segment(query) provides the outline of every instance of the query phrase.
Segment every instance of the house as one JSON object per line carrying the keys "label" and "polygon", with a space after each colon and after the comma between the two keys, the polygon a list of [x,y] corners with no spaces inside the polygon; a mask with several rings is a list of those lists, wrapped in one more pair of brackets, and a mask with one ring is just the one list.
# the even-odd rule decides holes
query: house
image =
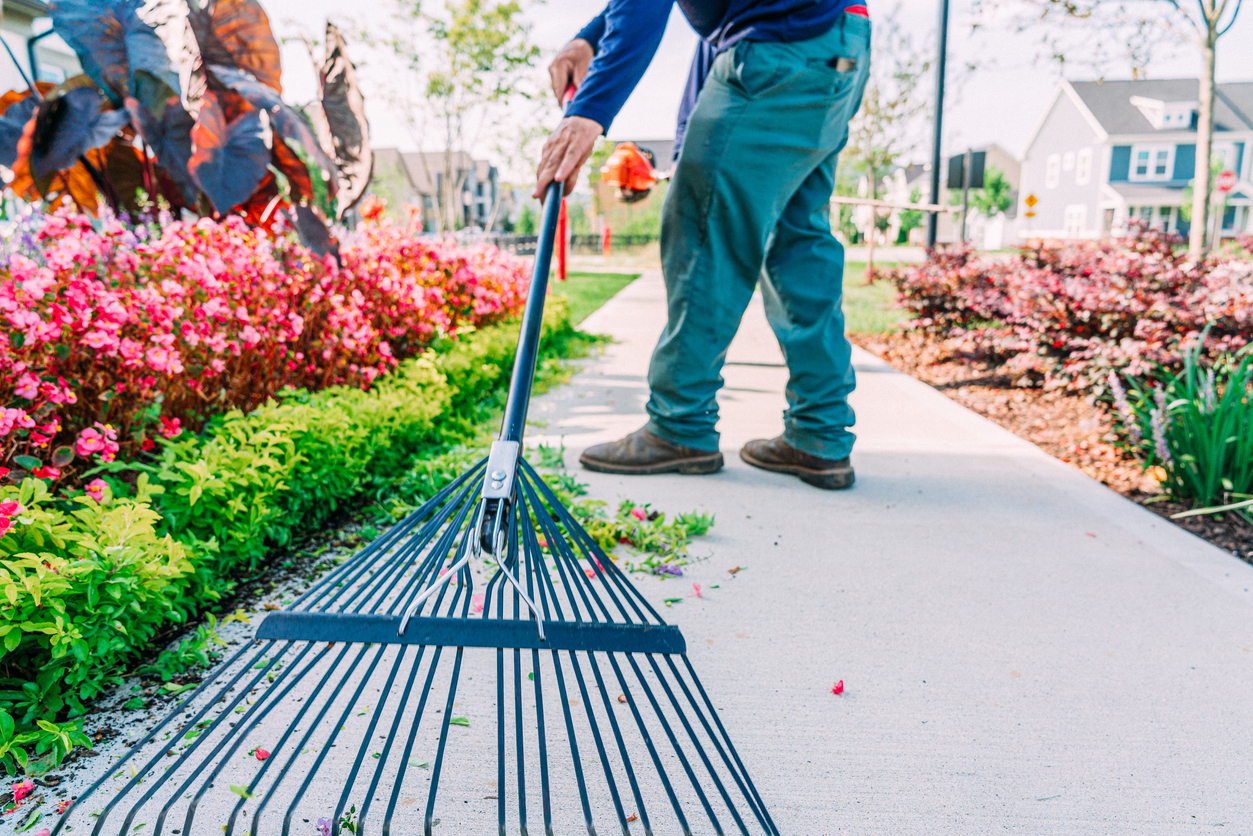
{"label": "house", "polygon": [[[0,49],[0,93],[10,90],[24,90],[28,87],[22,75],[31,78],[33,65],[35,80],[58,84],[80,73],[81,69],[75,53],[60,37],[53,33],[48,4],[40,0],[4,0],[0,5],[0,34],[13,57]],[[21,68],[14,66],[14,57]]]}
{"label": "house", "polygon": [[[1086,82],[1060,82],[1028,146],[1023,163],[1018,233],[1021,238],[1096,238],[1123,233],[1130,219],[1140,219],[1155,228],[1187,235],[1191,224],[1181,209],[1191,201],[1185,191],[1194,176],[1199,85],[1196,79]],[[1248,150],[1253,144],[1253,83],[1222,83],[1216,88],[1213,151],[1223,169],[1236,173],[1238,181],[1221,211],[1221,236],[1231,236],[1250,230],[1251,167]],[[1030,210],[1023,202],[1031,195],[1038,201]]]}
{"label": "house", "polygon": [[[1010,196],[1014,202],[1006,211],[1004,219],[974,219],[974,209],[968,221],[967,240],[972,240],[980,247],[998,249],[1002,245],[1001,225],[1006,221],[1014,221],[1018,211],[1018,197],[1021,174],[1021,163],[1011,152],[996,144],[970,148],[972,153],[984,153],[984,172],[997,168],[1004,176],[1010,187]],[[958,228],[961,222],[960,213],[961,189],[951,190],[947,187],[949,176],[949,163],[957,154],[945,155],[941,165],[939,205],[956,205],[955,211],[940,213],[937,228],[937,242],[950,244],[958,239]],[[906,196],[917,190],[922,202],[930,202],[930,163],[905,166]],[[922,243],[925,227],[920,227],[914,234],[915,243]]]}
{"label": "house", "polygon": [[498,170],[487,161],[474,159],[463,151],[449,155],[443,152],[402,152],[394,148],[374,149],[374,172],[369,192],[387,200],[394,210],[406,204],[422,208],[424,230],[435,231],[437,227],[437,196],[443,193],[444,177],[450,172],[455,181],[460,182],[458,216],[461,227],[498,228],[502,219],[508,216],[509,207],[500,207],[497,202],[503,197]]}

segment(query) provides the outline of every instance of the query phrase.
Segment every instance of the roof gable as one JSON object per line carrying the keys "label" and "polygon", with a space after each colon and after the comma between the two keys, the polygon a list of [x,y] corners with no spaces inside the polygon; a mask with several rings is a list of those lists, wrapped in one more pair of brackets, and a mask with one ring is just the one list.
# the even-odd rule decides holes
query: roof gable
{"label": "roof gable", "polygon": [[[1193,133],[1192,128],[1158,130],[1140,107],[1133,104],[1132,98],[1158,100],[1164,102],[1188,102],[1199,100],[1199,81],[1195,79],[1160,79],[1081,82],[1068,82],[1075,95],[1107,133],[1113,135],[1130,135],[1178,132]],[[1215,132],[1253,130],[1253,121],[1248,117],[1253,111],[1253,83],[1218,84],[1214,110]]]}

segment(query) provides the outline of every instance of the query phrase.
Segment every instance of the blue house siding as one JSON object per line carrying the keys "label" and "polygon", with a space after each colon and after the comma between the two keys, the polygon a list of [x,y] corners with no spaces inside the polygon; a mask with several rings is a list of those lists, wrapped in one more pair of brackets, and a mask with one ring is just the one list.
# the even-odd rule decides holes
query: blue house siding
{"label": "blue house siding", "polygon": [[1112,150],[1109,180],[1113,182],[1127,182],[1129,177],[1131,146],[1114,146]]}
{"label": "blue house siding", "polygon": [[1194,178],[1196,162],[1196,151],[1195,144],[1181,144],[1176,146],[1175,164],[1172,179],[1179,181],[1189,181]]}

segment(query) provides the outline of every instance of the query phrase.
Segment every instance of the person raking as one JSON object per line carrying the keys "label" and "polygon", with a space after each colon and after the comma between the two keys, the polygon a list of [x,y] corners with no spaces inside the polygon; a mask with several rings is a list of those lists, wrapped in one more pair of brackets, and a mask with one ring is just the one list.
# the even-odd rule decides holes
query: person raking
{"label": "person raking", "polygon": [[[871,28],[866,6],[847,0],[678,0],[679,6],[701,38],[687,82],[676,138],[677,162],[662,212],[661,259],[668,301],[668,320],[649,366],[648,424],[620,440],[587,448],[579,460],[588,469],[616,474],[713,473],[724,467],[719,445],[717,392],[727,351],[759,280],[767,317],[780,343],[789,371],[782,435],[748,442],[739,454],[751,466],[794,475],[817,488],[836,489],[852,486],[853,413],[847,401],[855,383],[842,309],[843,248],[831,233],[829,207],[838,155],[848,140],[848,123],[860,105],[869,69]],[[660,43],[674,0],[612,0],[559,54],[548,69],[559,100],[571,84],[578,91],[543,150],[534,198],[541,198],[552,181],[564,182],[568,195],[580,170],[647,68]]]}

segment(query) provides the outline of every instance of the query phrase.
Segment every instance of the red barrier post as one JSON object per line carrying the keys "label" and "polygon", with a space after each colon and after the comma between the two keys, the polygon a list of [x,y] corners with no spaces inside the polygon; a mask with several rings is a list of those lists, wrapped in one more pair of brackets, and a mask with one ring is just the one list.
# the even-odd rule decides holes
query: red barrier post
{"label": "red barrier post", "polygon": [[568,220],[566,199],[562,198],[558,221],[557,240],[558,281],[563,282],[567,280],[567,232]]}
{"label": "red barrier post", "polygon": [[608,257],[611,253],[611,246],[612,234],[610,226],[606,224],[604,227],[602,247],[603,256]]}

